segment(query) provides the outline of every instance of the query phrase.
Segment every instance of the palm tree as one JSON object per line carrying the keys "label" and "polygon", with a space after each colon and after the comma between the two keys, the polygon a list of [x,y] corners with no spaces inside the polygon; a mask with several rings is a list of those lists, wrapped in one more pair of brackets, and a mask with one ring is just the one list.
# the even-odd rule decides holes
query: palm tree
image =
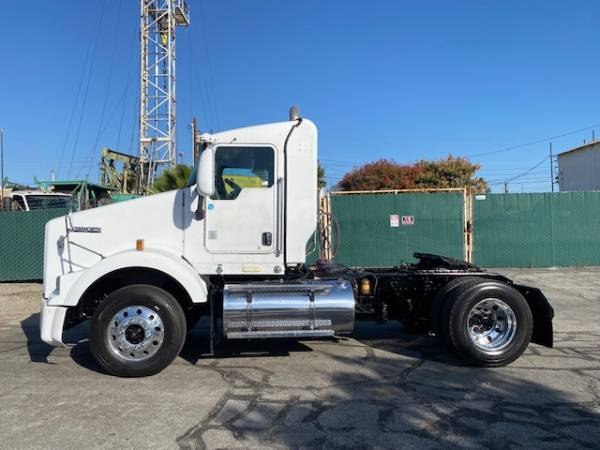
{"label": "palm tree", "polygon": [[185,188],[192,171],[192,167],[182,164],[178,164],[171,170],[164,171],[154,182],[150,189],[150,193],[156,193]]}
{"label": "palm tree", "polygon": [[318,165],[317,172],[318,184],[317,182],[318,189],[324,188],[327,184],[325,176],[325,168],[319,164]]}

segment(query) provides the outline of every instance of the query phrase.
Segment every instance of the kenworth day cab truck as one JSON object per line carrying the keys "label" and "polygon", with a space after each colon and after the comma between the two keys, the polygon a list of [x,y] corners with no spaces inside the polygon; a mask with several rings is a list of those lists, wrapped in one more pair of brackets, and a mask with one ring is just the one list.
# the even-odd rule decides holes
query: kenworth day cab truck
{"label": "kenworth day cab truck", "polygon": [[317,127],[291,108],[289,121],[199,135],[196,141],[201,152],[196,165],[196,173],[186,188],[70,214],[47,222],[45,234],[43,305],[41,315],[41,338],[50,345],[63,345],[63,329],[83,321],[91,320],[90,349],[97,362],[108,373],[120,376],[147,376],[161,371],[175,359],[183,345],[187,332],[202,316],[210,316],[211,346],[220,339],[310,338],[352,333],[355,318],[393,319],[440,336],[457,355],[469,364],[500,367],[517,359],[531,341],[551,348],[553,309],[539,289],[516,284],[499,274],[489,272],[468,263],[430,254],[415,254],[418,263],[390,268],[352,268],[320,261],[313,267],[306,266],[306,248],[317,226]]}

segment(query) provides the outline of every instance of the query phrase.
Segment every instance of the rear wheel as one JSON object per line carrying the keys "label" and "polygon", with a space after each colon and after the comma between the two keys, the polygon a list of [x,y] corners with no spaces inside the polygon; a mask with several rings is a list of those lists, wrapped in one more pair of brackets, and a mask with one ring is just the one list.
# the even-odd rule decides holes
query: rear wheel
{"label": "rear wheel", "polygon": [[92,354],[100,366],[108,373],[124,377],[135,377],[152,375],[161,371],[175,359],[183,345],[186,333],[186,318],[180,305],[171,294],[159,288],[148,285],[132,285],[118,290],[109,295],[96,311],[92,320],[90,346]]}
{"label": "rear wheel", "polygon": [[457,355],[470,364],[491,367],[506,365],[517,359],[524,351],[530,341],[533,325],[532,315],[526,300],[518,291],[508,284],[493,280],[475,278],[461,284],[450,291],[442,306],[440,327],[445,341],[454,350]]}
{"label": "rear wheel", "polygon": [[443,336],[444,332],[444,328],[441,322],[444,315],[444,308],[447,304],[446,299],[450,296],[451,292],[463,284],[471,282],[473,279],[465,276],[461,276],[453,279],[438,289],[432,301],[430,313],[430,321],[429,328],[434,334]]}

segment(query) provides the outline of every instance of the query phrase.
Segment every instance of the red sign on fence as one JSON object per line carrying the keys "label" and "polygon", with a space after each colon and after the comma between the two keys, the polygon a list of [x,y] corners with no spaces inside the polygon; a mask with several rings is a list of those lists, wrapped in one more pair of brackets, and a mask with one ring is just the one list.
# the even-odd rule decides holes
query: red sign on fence
{"label": "red sign on fence", "polygon": [[414,225],[415,221],[414,218],[414,216],[402,216],[402,225]]}

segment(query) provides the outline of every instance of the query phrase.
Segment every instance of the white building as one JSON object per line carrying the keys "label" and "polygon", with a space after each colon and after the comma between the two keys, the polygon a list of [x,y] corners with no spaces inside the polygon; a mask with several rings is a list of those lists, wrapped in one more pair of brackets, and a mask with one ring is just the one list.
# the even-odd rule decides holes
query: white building
{"label": "white building", "polygon": [[594,141],[561,153],[557,155],[558,165],[558,181],[560,191],[575,191],[600,190],[600,141]]}

